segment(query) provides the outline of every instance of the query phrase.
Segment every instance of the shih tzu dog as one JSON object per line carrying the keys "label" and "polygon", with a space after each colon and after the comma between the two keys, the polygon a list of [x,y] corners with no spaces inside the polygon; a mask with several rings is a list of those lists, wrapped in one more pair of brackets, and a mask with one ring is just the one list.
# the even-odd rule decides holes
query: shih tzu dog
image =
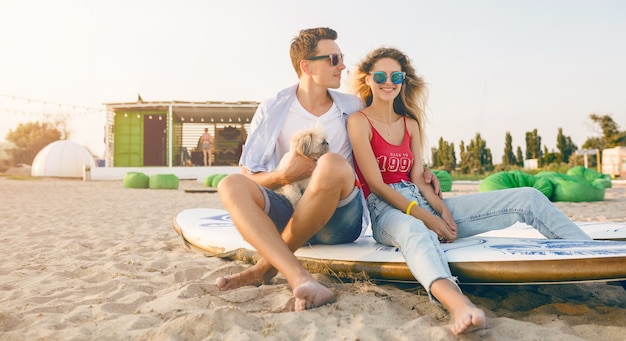
{"label": "shih tzu dog", "polygon": [[[319,124],[313,127],[293,134],[290,140],[290,150],[281,160],[277,168],[284,167],[289,153],[296,153],[316,160],[329,151],[329,147],[326,134],[322,126]],[[307,178],[278,188],[275,192],[285,195],[295,208],[309,182],[311,178]]]}

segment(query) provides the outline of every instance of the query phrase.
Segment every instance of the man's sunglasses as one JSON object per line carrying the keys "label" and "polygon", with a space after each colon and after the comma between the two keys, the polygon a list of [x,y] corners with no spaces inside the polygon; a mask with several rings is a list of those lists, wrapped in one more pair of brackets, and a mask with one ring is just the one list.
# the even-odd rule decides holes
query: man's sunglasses
{"label": "man's sunglasses", "polygon": [[324,55],[316,56],[305,58],[305,60],[319,60],[329,58],[331,66],[337,66],[341,60],[343,60],[344,55],[342,54],[330,54],[328,55]]}
{"label": "man's sunglasses", "polygon": [[[405,72],[396,71],[391,73],[390,78],[390,79],[392,83],[397,85],[403,83],[403,82],[405,78]],[[375,83],[380,84],[384,84],[387,80],[387,74],[381,71],[377,71],[372,73],[372,78]]]}

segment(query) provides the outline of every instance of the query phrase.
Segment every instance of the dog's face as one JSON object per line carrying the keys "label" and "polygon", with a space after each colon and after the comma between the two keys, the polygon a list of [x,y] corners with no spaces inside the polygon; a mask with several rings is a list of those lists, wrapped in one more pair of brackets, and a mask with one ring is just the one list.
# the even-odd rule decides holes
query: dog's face
{"label": "dog's face", "polygon": [[291,139],[291,148],[298,153],[305,156],[316,159],[329,151],[329,146],[327,141],[325,132],[321,126],[315,126],[315,127],[298,132],[293,135]]}

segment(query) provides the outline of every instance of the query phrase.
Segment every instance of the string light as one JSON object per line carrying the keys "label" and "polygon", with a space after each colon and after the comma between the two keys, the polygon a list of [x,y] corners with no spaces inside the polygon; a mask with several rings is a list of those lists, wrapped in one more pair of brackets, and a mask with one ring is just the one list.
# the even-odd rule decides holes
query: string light
{"label": "string light", "polygon": [[99,108],[82,106],[66,104],[16,96],[6,95],[0,94],[0,112],[5,112],[18,115],[41,117],[49,118],[53,116],[57,117],[68,118],[91,115],[102,115],[107,111],[103,108]]}

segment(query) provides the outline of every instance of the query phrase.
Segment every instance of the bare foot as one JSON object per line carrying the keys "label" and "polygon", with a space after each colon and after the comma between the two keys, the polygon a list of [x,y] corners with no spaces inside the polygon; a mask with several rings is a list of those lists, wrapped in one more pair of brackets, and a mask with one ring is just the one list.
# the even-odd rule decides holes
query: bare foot
{"label": "bare foot", "polygon": [[334,296],[330,290],[314,280],[311,280],[303,283],[294,288],[293,293],[295,300],[295,311],[302,311],[323,305],[331,301]]}
{"label": "bare foot", "polygon": [[234,289],[245,286],[259,286],[263,284],[268,284],[277,273],[275,269],[268,271],[263,271],[255,265],[247,269],[246,269],[239,273],[233,275],[217,278],[215,285],[221,290],[227,290]]}
{"label": "bare foot", "polygon": [[458,312],[458,316],[454,316],[454,323],[450,327],[451,331],[456,335],[480,329],[486,328],[486,318],[484,312],[480,309],[475,307],[471,307],[466,310],[461,312]]}

